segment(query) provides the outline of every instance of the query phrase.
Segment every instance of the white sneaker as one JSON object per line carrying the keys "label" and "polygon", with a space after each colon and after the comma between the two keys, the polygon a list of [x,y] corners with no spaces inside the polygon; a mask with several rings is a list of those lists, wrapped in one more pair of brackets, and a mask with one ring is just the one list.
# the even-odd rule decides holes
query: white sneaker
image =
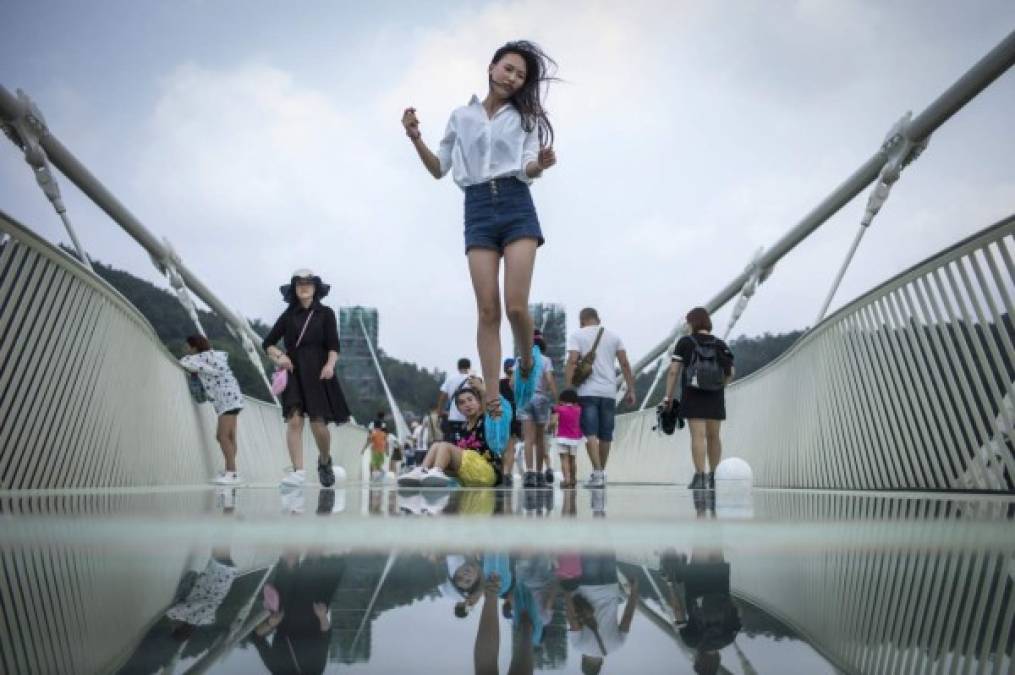
{"label": "white sneaker", "polygon": [[407,473],[399,477],[397,482],[400,486],[407,487],[419,487],[422,480],[427,474],[427,470],[422,467],[415,467]]}
{"label": "white sneaker", "polygon": [[584,483],[585,488],[605,488],[605,481],[601,471],[594,471],[589,479],[589,480]]}
{"label": "white sneaker", "polygon": [[243,482],[236,472],[229,471],[219,472],[213,482],[218,485],[236,485]]}
{"label": "white sneaker", "polygon": [[298,470],[293,470],[280,481],[280,486],[300,487],[304,485],[306,480],[306,473],[304,469],[300,469]]}
{"label": "white sneaker", "polygon": [[436,488],[447,487],[450,481],[449,477],[440,468],[435,468],[428,470],[425,476],[420,482],[422,487],[432,487]]}

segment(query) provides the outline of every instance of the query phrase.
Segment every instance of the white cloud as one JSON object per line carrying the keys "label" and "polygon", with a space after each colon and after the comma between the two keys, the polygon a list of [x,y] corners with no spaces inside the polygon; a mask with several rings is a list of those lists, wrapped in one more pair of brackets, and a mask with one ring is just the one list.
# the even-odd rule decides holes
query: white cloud
{"label": "white cloud", "polygon": [[[564,82],[553,85],[549,105],[558,134],[559,164],[532,188],[548,242],[539,254],[532,299],[565,303],[571,311],[592,303],[622,332],[634,357],[656,343],[684,310],[709,298],[744,267],[759,246],[770,246],[875,150],[891,123],[907,109],[923,107],[1004,34],[997,21],[942,7],[914,18],[912,8],[839,2],[750,5],[690,3],[543,2],[520,0],[445,12],[428,24],[397,30],[379,17],[374,35],[356,35],[357,48],[340,61],[293,68],[313,60],[298,43],[230,45],[230,58],[214,65],[191,55],[168,71],[137,74],[160,84],[142,127],[108,139],[109,155],[84,158],[160,234],[168,235],[189,265],[230,304],[269,321],[281,307],[275,289],[296,266],[315,266],[333,283],[332,304],[367,304],[382,310],[382,346],[391,353],[430,366],[448,367],[459,354],[474,354],[474,308],[461,242],[461,194],[449,179],[437,183],[426,175],[397,123],[403,106],[417,106],[428,143],[437,143],[451,109],[484,89],[486,62],[498,44],[523,36],[539,42],[557,59]],[[860,251],[839,295],[842,301],[1001,216],[1015,201],[1015,181],[1008,161],[1015,148],[1003,111],[1015,103],[1012,76],[1008,74],[936,135],[924,157],[910,167]],[[736,331],[787,330],[810,323],[858,223],[863,195],[782,262],[752,302]]]}

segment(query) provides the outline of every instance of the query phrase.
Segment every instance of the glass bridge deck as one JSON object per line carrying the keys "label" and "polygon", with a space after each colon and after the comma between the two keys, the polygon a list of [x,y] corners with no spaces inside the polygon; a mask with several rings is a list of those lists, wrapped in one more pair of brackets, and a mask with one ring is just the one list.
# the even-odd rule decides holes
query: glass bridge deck
{"label": "glass bridge deck", "polygon": [[1011,672],[1015,538],[1010,520],[1015,497],[1001,496],[720,489],[694,492],[675,486],[611,484],[607,490],[409,490],[351,482],[335,489],[303,488],[284,492],[273,486],[1,493],[0,662],[2,672],[243,673],[486,673],[503,672],[638,673]]}

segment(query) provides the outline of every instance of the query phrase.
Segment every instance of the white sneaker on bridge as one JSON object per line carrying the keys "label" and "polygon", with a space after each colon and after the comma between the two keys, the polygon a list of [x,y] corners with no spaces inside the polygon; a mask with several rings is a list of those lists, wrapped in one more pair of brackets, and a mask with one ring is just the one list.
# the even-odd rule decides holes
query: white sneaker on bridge
{"label": "white sneaker on bridge", "polygon": [[219,473],[213,481],[214,484],[219,485],[237,485],[243,483],[243,481],[235,471],[224,471]]}
{"label": "white sneaker on bridge", "polygon": [[427,470],[420,466],[421,467],[416,467],[399,477],[397,481],[398,485],[404,487],[419,487],[423,478],[427,476]]}
{"label": "white sneaker on bridge", "polygon": [[299,487],[304,485],[306,481],[306,473],[304,469],[300,469],[298,470],[293,470],[280,481],[280,486]]}
{"label": "white sneaker on bridge", "polygon": [[449,478],[440,468],[434,468],[426,472],[425,476],[421,481],[421,486],[429,488],[443,488],[448,486],[450,482]]}
{"label": "white sneaker on bridge", "polygon": [[584,484],[584,488],[605,488],[605,479],[602,471],[593,471],[591,476]]}

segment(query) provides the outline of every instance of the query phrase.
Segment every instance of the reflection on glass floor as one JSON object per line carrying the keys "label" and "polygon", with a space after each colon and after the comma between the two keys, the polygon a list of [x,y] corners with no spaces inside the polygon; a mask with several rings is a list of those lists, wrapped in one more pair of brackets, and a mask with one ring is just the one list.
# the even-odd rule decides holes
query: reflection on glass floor
{"label": "reflection on glass floor", "polygon": [[631,673],[1011,672],[1014,635],[1012,499],[996,497],[768,491],[691,492],[671,487],[616,485],[604,491],[516,490],[409,491],[351,484],[339,490],[242,488],[141,492],[0,494],[4,527],[0,536],[0,663],[3,672],[446,673],[544,672]]}

